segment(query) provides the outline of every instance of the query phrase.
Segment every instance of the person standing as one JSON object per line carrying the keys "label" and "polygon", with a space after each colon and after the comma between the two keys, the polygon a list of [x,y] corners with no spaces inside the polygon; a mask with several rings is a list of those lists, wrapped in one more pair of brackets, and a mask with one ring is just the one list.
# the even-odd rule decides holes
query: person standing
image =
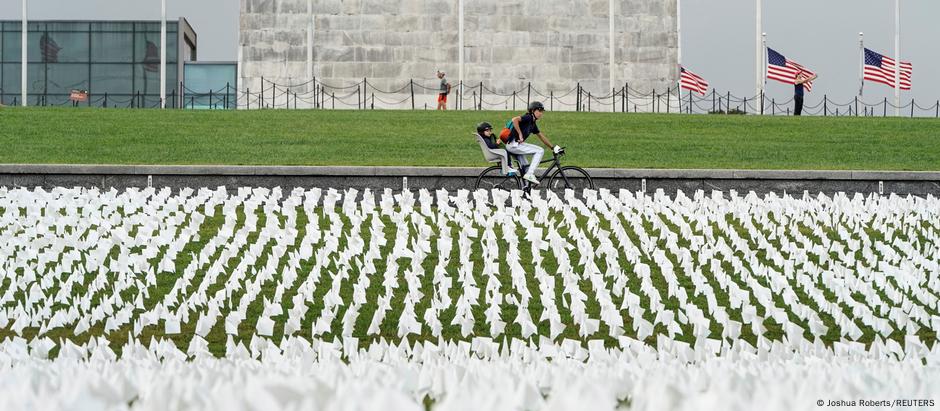
{"label": "person standing", "polygon": [[801,116],[803,107],[804,97],[805,83],[815,80],[818,76],[814,74],[808,78],[802,70],[797,75],[794,83],[795,87],[794,104],[795,102],[794,116]]}
{"label": "person standing", "polygon": [[441,71],[437,71],[437,77],[442,81],[440,82],[439,95],[437,101],[437,110],[447,110],[447,97],[451,91],[452,85],[445,79],[445,73]]}

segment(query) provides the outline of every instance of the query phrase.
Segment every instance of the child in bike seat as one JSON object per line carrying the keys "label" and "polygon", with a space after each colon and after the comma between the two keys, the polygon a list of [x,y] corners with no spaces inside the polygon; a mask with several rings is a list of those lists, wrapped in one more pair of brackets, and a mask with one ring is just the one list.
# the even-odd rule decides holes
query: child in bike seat
{"label": "child in bike seat", "polygon": [[492,125],[487,122],[482,122],[477,125],[477,131],[476,136],[483,152],[484,158],[488,161],[494,162],[499,161],[503,175],[514,176],[519,174],[517,170],[511,167],[508,160],[507,150],[499,147],[497,138],[493,133]]}

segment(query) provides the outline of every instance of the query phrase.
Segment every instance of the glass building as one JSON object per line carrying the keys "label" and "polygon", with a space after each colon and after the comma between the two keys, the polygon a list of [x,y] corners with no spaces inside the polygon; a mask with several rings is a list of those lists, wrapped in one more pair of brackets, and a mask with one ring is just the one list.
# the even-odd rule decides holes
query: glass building
{"label": "glass building", "polygon": [[235,109],[237,105],[237,62],[209,62],[187,61],[184,65],[184,84],[183,93],[184,97],[183,108],[198,109]]}
{"label": "glass building", "polygon": [[[71,105],[69,98],[71,90],[87,90],[88,100],[79,104],[100,107],[159,107],[160,85],[160,21],[29,21],[27,44],[27,95],[29,105]],[[185,62],[197,60],[196,34],[186,20],[181,18],[167,23],[167,40],[166,91],[168,107],[183,107],[185,98],[180,95],[185,87],[183,83]],[[0,21],[0,102],[7,105],[19,104],[21,93],[21,21]]]}

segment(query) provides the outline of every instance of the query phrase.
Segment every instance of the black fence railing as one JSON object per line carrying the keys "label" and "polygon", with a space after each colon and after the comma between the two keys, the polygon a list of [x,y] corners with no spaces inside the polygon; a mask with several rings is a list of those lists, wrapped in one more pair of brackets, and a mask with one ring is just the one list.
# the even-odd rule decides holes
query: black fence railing
{"label": "black fence railing", "polygon": [[[492,90],[483,82],[457,84],[453,89],[447,108],[461,110],[521,110],[534,100],[542,101],[549,110],[594,112],[716,114],[793,115],[793,97],[779,100],[765,95],[739,97],[728,92],[722,93],[715,90],[703,95],[682,90],[677,86],[671,89],[642,91],[630,87],[629,82],[600,94],[586,89],[579,83],[566,90],[540,90],[528,83],[518,89],[506,91]],[[261,78],[261,87],[254,90],[248,87],[238,89],[230,84],[215,90],[191,90],[183,83],[167,94],[167,107],[183,109],[353,109],[365,110],[382,109],[434,109],[438,87],[430,87],[411,79],[398,88],[381,89],[365,78],[355,83],[342,85],[326,83],[316,79],[301,83],[281,84]],[[940,118],[940,100],[927,103],[911,100],[898,107],[886,98],[879,101],[867,101],[858,97],[848,101],[836,101],[823,94],[822,98],[814,101],[809,95],[803,109],[804,115],[827,116],[894,116],[899,110],[904,116]],[[159,95],[136,93],[130,94],[89,94],[85,102],[72,102],[68,93],[30,95],[29,105],[44,106],[73,106],[139,108],[160,108]],[[19,95],[0,94],[0,103],[18,105]]]}

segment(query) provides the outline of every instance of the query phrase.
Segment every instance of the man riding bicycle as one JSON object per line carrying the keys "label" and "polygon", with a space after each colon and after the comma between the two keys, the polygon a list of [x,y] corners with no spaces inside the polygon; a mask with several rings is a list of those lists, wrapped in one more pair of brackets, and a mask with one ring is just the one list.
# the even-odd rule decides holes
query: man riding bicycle
{"label": "man riding bicycle", "polygon": [[[506,129],[502,130],[500,137],[506,145],[507,152],[516,155],[522,167],[530,166],[525,172],[524,179],[535,185],[541,184],[534,175],[544,153],[544,149],[536,145],[525,142],[529,135],[536,134],[545,146],[552,147],[553,153],[557,155],[563,151],[561,147],[551,143],[545,134],[540,131],[536,123],[543,115],[545,110],[544,105],[540,102],[536,101],[529,104],[526,114],[512,118]],[[526,157],[532,155],[531,163]]]}

